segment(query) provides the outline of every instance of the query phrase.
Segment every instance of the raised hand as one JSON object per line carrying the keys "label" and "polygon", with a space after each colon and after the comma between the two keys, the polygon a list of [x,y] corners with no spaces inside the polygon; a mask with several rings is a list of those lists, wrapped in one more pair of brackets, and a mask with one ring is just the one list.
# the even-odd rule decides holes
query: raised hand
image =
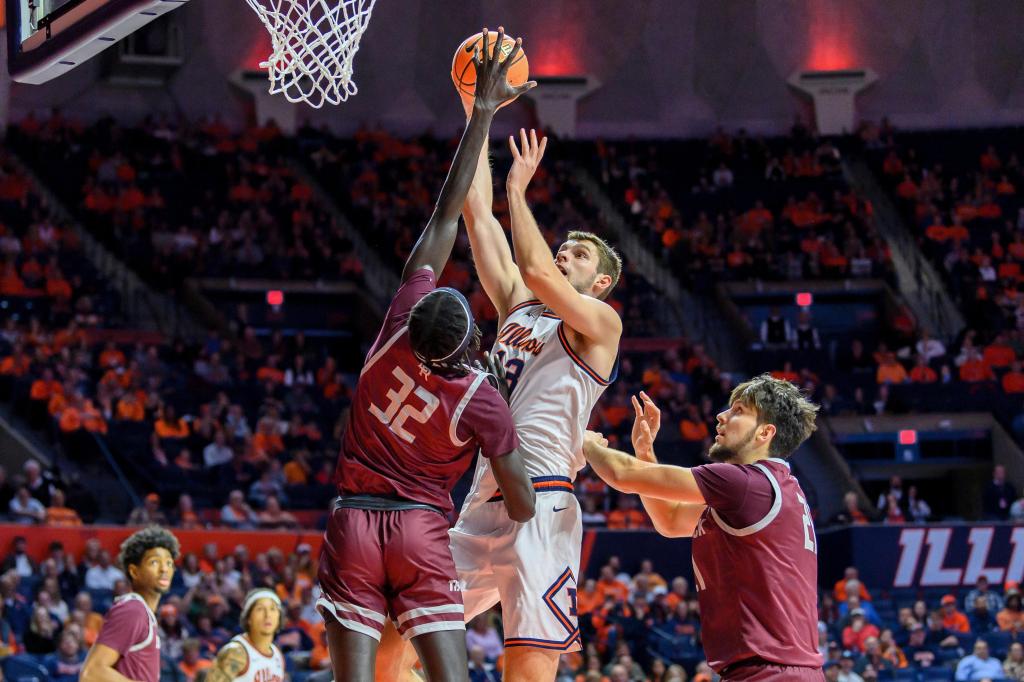
{"label": "raised hand", "polygon": [[660,410],[646,393],[642,391],[639,394],[643,404],[634,395],[631,399],[635,412],[635,419],[632,430],[631,438],[637,458],[647,462],[657,463],[653,448],[654,441],[660,428]]}
{"label": "raised hand", "polygon": [[513,158],[513,163],[506,182],[508,191],[524,192],[537,169],[546,149],[547,137],[540,138],[539,144],[535,129],[531,129],[528,136],[525,129],[520,129],[520,136],[521,149],[516,144],[514,136],[509,136],[509,143]]}
{"label": "raised hand", "polygon": [[507,79],[507,73],[510,66],[515,60],[521,50],[522,39],[517,37],[514,48],[503,61],[499,60],[504,38],[504,28],[499,26],[493,50],[489,44],[488,28],[484,28],[482,34],[482,51],[478,51],[474,56],[473,61],[476,72],[476,80],[474,108],[493,114],[502,103],[515,98],[536,86],[536,81],[529,81],[520,86],[512,86]]}

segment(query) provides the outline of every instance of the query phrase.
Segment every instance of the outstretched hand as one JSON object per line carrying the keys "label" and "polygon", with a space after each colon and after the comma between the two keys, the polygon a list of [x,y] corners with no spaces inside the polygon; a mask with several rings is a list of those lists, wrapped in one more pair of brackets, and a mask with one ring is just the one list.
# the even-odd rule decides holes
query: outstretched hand
{"label": "outstretched hand", "polygon": [[536,81],[529,81],[519,86],[512,86],[506,78],[510,66],[517,58],[522,48],[522,38],[517,38],[514,47],[503,61],[499,59],[504,41],[504,28],[498,27],[497,38],[492,48],[489,44],[489,33],[487,27],[482,30],[482,49],[474,54],[473,63],[476,70],[476,80],[474,108],[493,114],[504,102],[514,99],[537,85]]}
{"label": "outstretched hand", "polygon": [[546,149],[547,138],[543,136],[538,143],[536,130],[531,129],[528,136],[525,129],[520,129],[520,136],[521,148],[517,146],[513,135],[509,137],[509,145],[514,160],[506,182],[508,191],[524,192],[537,169]]}
{"label": "outstretched hand", "polygon": [[642,405],[635,395],[631,398],[635,413],[635,419],[632,430],[631,438],[635,454],[637,458],[648,462],[657,463],[653,448],[654,441],[660,428],[660,421],[661,417],[660,410],[646,393],[641,390],[640,394]]}

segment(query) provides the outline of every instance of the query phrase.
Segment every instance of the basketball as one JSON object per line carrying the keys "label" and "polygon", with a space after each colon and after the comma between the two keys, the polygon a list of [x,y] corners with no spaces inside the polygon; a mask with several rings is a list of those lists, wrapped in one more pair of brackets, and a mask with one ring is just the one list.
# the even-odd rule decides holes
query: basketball
{"label": "basketball", "polygon": [[[476,72],[473,66],[473,56],[475,51],[483,48],[480,33],[476,33],[465,40],[458,48],[453,58],[451,76],[467,110],[472,104],[475,96]],[[523,84],[529,79],[529,68],[526,54],[522,47],[507,73],[508,82],[515,87]],[[511,52],[515,44],[515,38],[505,34],[498,59],[503,62]],[[489,31],[488,46],[491,50],[497,38],[496,31]],[[502,103],[501,108],[507,105],[515,99]]]}

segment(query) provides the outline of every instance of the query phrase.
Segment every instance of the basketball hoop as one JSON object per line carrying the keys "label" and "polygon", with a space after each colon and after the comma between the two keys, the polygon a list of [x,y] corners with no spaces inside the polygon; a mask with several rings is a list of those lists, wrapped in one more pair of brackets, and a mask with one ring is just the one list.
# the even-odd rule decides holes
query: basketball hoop
{"label": "basketball hoop", "polygon": [[259,67],[267,69],[271,94],[282,93],[291,103],[304,102],[315,108],[321,108],[325,102],[336,105],[357,93],[357,85],[352,81],[354,56],[358,50],[360,39],[367,26],[376,0],[247,0],[269,32],[272,40],[272,53]]}

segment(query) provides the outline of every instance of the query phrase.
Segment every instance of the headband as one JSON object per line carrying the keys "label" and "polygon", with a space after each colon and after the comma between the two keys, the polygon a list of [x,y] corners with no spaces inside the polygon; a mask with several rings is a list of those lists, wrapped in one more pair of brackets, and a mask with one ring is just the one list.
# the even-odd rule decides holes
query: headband
{"label": "headband", "polygon": [[474,321],[468,302],[461,292],[449,287],[440,287],[428,293],[424,298],[439,292],[443,292],[454,296],[461,306],[465,316],[467,324],[464,336],[460,343],[455,349],[445,356],[440,358],[426,358],[417,352],[413,352],[420,361],[430,364],[442,363],[465,352],[469,345],[473,335]]}
{"label": "headband", "polygon": [[270,598],[280,610],[282,606],[280,598],[274,591],[264,588],[260,588],[252,591],[248,594],[243,605],[242,610],[243,620],[257,600],[264,598]]}

